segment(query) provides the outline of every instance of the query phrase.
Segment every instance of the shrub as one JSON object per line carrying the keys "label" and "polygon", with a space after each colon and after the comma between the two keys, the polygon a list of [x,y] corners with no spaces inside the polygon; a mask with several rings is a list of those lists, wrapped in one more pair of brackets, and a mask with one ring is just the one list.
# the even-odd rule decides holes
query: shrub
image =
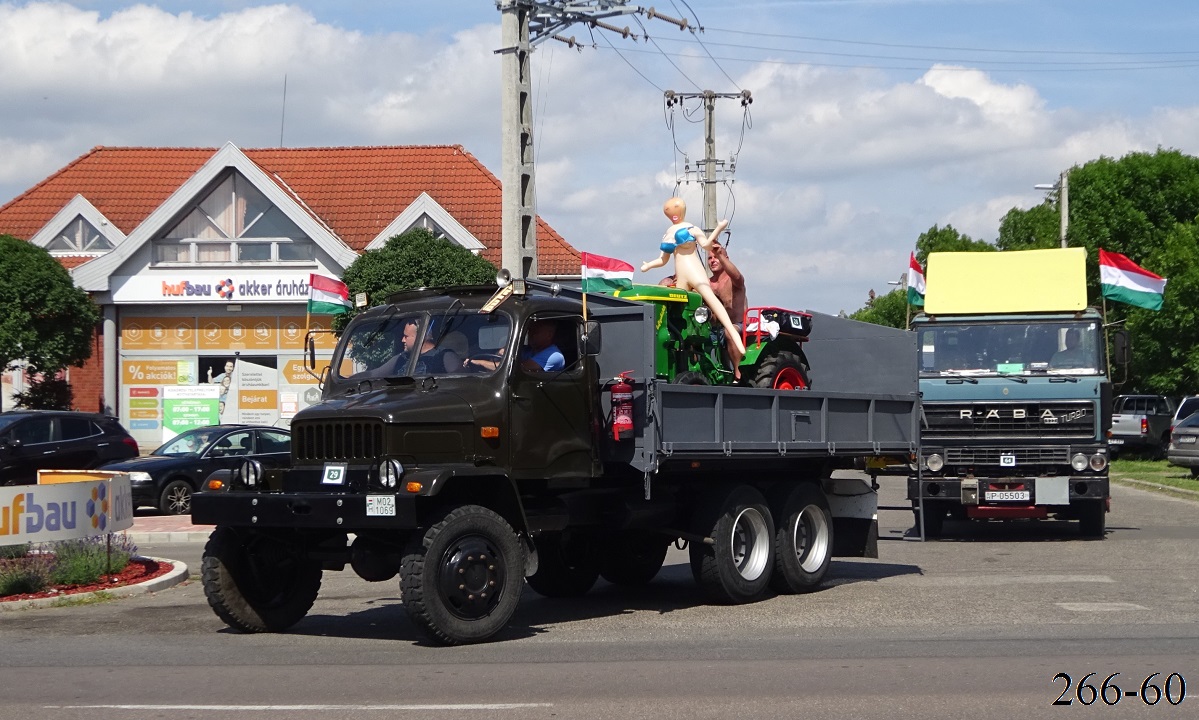
{"label": "shrub", "polygon": [[31,548],[31,543],[24,543],[15,545],[0,545],[0,560],[23,558],[29,555]]}
{"label": "shrub", "polygon": [[108,551],[104,537],[97,537],[59,542],[54,548],[55,560],[50,575],[51,582],[56,585],[83,584],[95,583],[105,573],[117,573],[125,568],[136,551],[136,547],[130,543],[127,536],[123,534],[113,538],[110,565]]}
{"label": "shrub", "polygon": [[0,596],[39,592],[47,587],[50,583],[51,562],[48,556],[29,554],[19,558],[0,560]]}

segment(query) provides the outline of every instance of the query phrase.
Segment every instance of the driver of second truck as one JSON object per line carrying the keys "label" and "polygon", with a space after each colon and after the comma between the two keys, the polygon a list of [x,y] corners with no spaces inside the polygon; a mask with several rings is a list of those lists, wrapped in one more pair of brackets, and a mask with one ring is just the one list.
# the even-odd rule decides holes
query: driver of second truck
{"label": "driver of second truck", "polygon": [[520,361],[521,367],[526,370],[535,371],[559,371],[565,369],[565,357],[554,343],[556,327],[554,322],[547,320],[536,320],[530,324],[527,336],[527,345],[521,350]]}

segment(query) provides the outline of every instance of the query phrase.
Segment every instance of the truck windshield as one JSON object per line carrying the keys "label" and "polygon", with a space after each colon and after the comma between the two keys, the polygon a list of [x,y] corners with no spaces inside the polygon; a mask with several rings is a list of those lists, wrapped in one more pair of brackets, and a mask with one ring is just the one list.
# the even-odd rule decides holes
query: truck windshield
{"label": "truck windshield", "polygon": [[[480,314],[475,310],[459,309],[446,312],[386,314],[352,325],[343,341],[337,367],[337,377],[355,380],[380,377],[412,377],[457,375],[493,371],[499,366],[512,334],[509,318],[501,313]],[[491,362],[466,363],[469,358],[485,358]]]}
{"label": "truck windshield", "polygon": [[1042,322],[926,325],[919,328],[920,372],[922,376],[1063,374],[1068,375],[1095,375],[1105,373],[1102,353],[1103,339],[1098,321],[1070,321],[1066,322]]}

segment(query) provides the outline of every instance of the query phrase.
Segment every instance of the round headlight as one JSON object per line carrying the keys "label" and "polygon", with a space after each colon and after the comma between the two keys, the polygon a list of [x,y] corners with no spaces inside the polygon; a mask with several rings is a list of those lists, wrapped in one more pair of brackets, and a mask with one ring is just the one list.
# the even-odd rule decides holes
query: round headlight
{"label": "round headlight", "polygon": [[248,486],[253,487],[257,485],[261,479],[262,473],[262,466],[260,462],[256,460],[245,460],[240,467],[240,476],[243,483]]}
{"label": "round headlight", "polygon": [[1095,454],[1090,457],[1089,463],[1092,470],[1098,472],[1106,468],[1108,461],[1106,456],[1102,454]]}
{"label": "round headlight", "polygon": [[398,460],[392,459],[388,459],[381,462],[378,468],[378,474],[380,482],[385,488],[392,489],[396,487],[404,472],[404,468]]}
{"label": "round headlight", "polygon": [[945,465],[943,456],[935,453],[928,456],[926,460],[926,465],[929,470],[933,472],[940,472]]}
{"label": "round headlight", "polygon": [[705,305],[700,305],[694,312],[694,321],[699,324],[705,323],[709,320],[710,314],[709,308]]}
{"label": "round headlight", "polygon": [[1078,472],[1084,471],[1088,467],[1089,459],[1083,454],[1079,453],[1071,457],[1071,465],[1074,470]]}

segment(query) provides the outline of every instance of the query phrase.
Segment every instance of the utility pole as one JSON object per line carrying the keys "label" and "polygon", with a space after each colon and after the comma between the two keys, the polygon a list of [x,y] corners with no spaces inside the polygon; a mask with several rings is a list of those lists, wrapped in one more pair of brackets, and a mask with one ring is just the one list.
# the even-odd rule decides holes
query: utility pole
{"label": "utility pole", "polygon": [[600,22],[604,18],[643,11],[640,7],[628,5],[626,0],[495,0],[501,15],[502,46],[496,53],[502,55],[502,222],[502,267],[508,269],[513,278],[537,277],[536,205],[535,190],[532,96],[530,58],[534,46],[547,39],[555,39],[574,47],[579,46],[573,37],[567,38],[558,33],[578,22],[630,36],[629,28],[619,28]]}
{"label": "utility pole", "polygon": [[718,93],[708,90],[698,93],[681,93],[673,91],[666,91],[665,96],[668,108],[689,99],[702,99],[705,115],[705,158],[695,164],[703,167],[703,189],[704,211],[702,228],[706,234],[713,230],[717,222],[716,186],[721,180],[717,175],[731,174],[735,169],[726,165],[725,161],[716,158],[715,127],[715,108],[717,99],[740,99],[744,108],[753,102],[751,91],[745,90],[738,93]]}
{"label": "utility pole", "polygon": [[1069,215],[1068,206],[1068,178],[1069,170],[1061,172],[1060,181],[1060,209],[1061,213],[1060,222],[1060,239],[1061,247],[1064,248],[1068,247],[1067,241],[1068,219]]}

